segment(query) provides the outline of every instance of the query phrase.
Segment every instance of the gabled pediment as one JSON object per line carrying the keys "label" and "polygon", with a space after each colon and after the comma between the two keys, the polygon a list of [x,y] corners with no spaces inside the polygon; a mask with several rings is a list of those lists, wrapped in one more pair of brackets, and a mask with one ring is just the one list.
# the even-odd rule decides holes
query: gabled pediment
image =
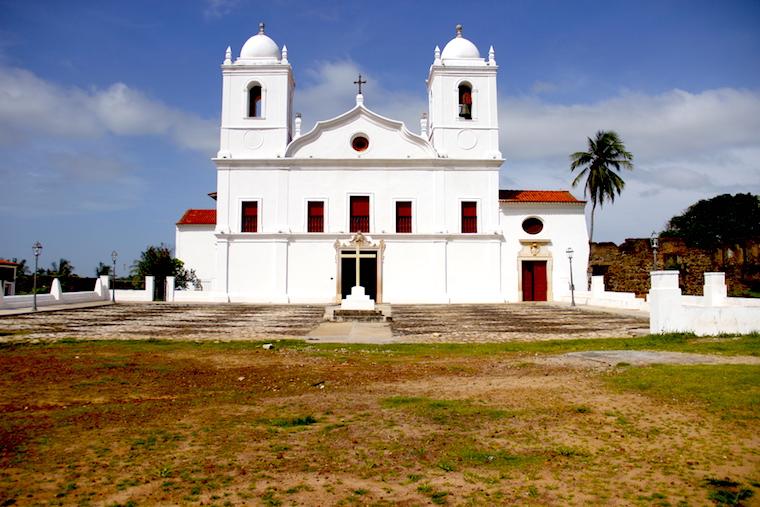
{"label": "gabled pediment", "polygon": [[[422,137],[411,132],[400,122],[386,118],[371,111],[359,103],[354,108],[339,116],[329,120],[318,122],[311,131],[293,140],[288,146],[285,154],[285,158],[344,159],[406,159],[439,158],[431,143]],[[359,151],[352,147],[352,141],[358,136],[363,136],[369,141],[366,150]]]}

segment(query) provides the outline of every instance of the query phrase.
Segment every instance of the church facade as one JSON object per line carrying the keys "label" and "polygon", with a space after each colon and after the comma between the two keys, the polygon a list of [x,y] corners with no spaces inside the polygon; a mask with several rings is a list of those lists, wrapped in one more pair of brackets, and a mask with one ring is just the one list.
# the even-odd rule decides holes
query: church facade
{"label": "church facade", "polygon": [[176,224],[176,256],[197,273],[203,291],[193,293],[193,300],[286,303],[339,303],[357,284],[377,303],[429,303],[547,301],[569,294],[570,268],[567,249],[573,249],[573,275],[577,284],[585,279],[588,242],[583,203],[566,191],[500,190],[498,173],[504,161],[500,150],[496,79],[498,69],[492,47],[484,59],[476,46],[462,35],[461,26],[442,52],[436,47],[427,80],[429,108],[420,121],[419,134],[410,131],[403,123],[382,116],[365,107],[359,76],[356,106],[340,115],[317,123],[311,131],[301,134],[301,116],[293,112],[294,81],[285,46],[281,50],[260,25],[259,33],[249,38],[234,61],[229,47],[222,68],[222,111],[219,152],[215,158],[217,182],[215,209],[188,210]]}

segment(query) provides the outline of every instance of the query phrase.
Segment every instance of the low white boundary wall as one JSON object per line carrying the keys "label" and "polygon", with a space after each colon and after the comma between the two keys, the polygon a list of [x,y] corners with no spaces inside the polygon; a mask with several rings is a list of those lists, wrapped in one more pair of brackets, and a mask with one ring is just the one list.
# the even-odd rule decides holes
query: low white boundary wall
{"label": "low white boundary wall", "polygon": [[[591,291],[575,291],[575,299],[576,305],[582,305],[603,307],[610,308],[635,310],[646,312],[649,310],[649,306],[645,299],[636,297],[635,293],[623,292],[610,292],[605,290],[603,276],[592,276]],[[568,303],[571,302],[571,297],[568,295],[559,297],[556,300]]]}
{"label": "low white boundary wall", "polygon": [[742,334],[760,331],[760,299],[748,298],[728,298],[725,282],[725,274],[718,272],[704,274],[705,282],[703,296],[683,296],[678,285],[679,271],[656,271],[651,273],[651,287],[648,299],[650,306],[650,333],[685,332],[692,332],[699,336],[732,333]]}
{"label": "low white boundary wall", "polygon": [[[50,292],[49,294],[37,294],[37,307],[103,301],[109,299],[107,288],[107,283],[104,287],[103,280],[103,276],[95,281],[95,287],[93,291],[86,291],[63,293],[59,278],[53,279]],[[0,292],[0,309],[14,309],[29,308],[33,307],[34,295],[3,296]]]}

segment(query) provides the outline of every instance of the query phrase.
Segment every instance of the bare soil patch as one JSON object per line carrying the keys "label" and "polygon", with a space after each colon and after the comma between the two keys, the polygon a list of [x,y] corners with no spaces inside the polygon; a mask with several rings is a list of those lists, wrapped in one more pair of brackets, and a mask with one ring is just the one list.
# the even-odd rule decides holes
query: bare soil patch
{"label": "bare soil patch", "polygon": [[683,400],[658,398],[612,389],[606,379],[617,372],[533,362],[533,355],[509,354],[471,356],[452,353],[395,353],[378,349],[312,347],[263,349],[252,344],[109,342],[3,347],[0,356],[0,502],[110,505],[117,504],[349,505],[492,504],[512,505],[663,504],[709,504],[707,478],[728,478],[755,493],[760,477],[758,414],[732,417]]}

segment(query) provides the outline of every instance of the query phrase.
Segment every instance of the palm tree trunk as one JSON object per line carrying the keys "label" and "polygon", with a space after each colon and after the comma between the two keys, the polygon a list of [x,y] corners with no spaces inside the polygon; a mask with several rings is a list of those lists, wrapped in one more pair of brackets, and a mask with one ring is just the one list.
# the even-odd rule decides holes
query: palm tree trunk
{"label": "palm tree trunk", "polygon": [[587,274],[587,290],[591,291],[592,273],[593,273],[591,263],[592,253],[592,249],[594,226],[594,219],[595,213],[596,201],[592,201],[592,210],[590,220],[589,249],[588,255]]}

